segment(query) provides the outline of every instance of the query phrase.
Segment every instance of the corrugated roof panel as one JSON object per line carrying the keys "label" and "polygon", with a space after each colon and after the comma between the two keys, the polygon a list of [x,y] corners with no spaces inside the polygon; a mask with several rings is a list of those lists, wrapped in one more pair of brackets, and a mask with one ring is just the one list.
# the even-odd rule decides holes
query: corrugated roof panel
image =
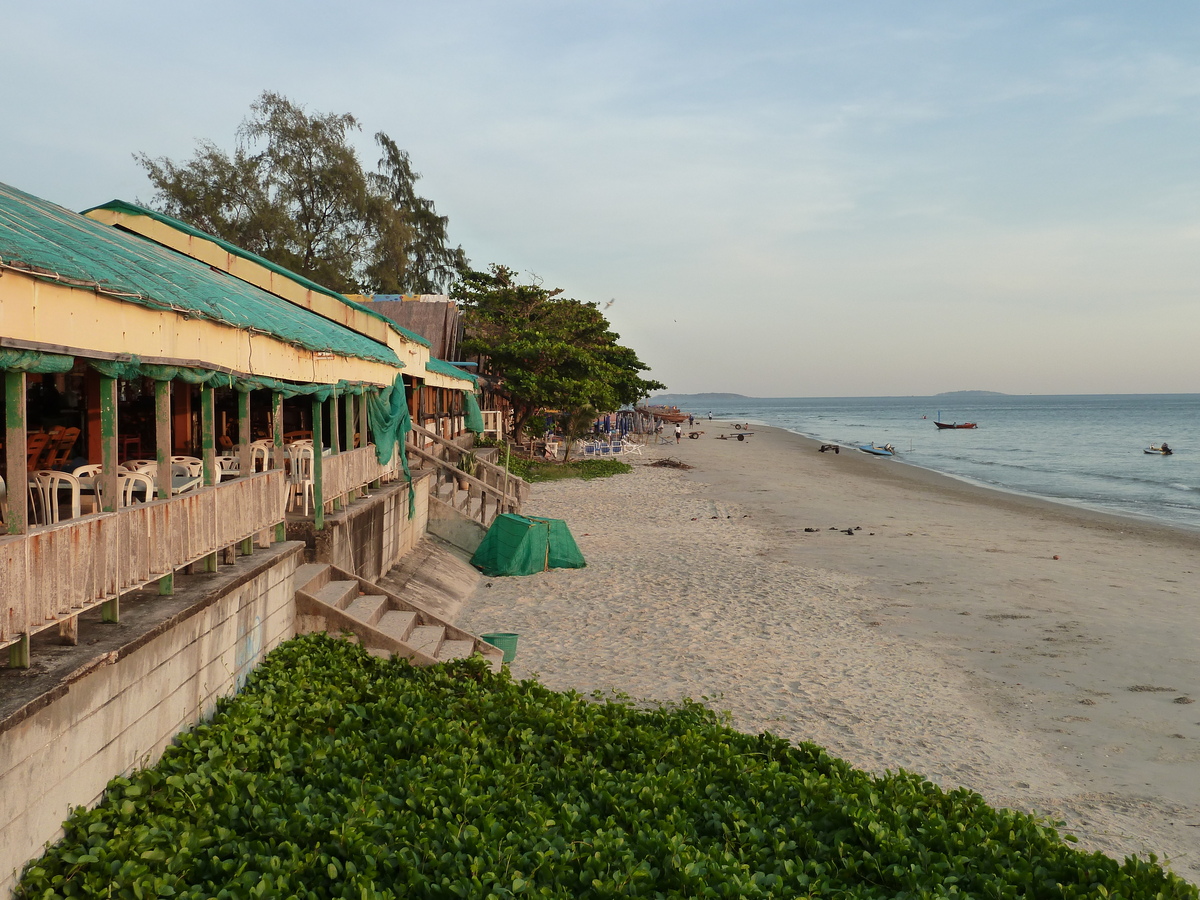
{"label": "corrugated roof panel", "polygon": [[417,334],[397,326],[392,320],[373,309],[367,304],[360,303],[289,270],[260,256],[162,213],[119,200],[113,200],[108,203],[82,211],[84,215],[95,210],[111,210],[132,215],[143,215],[162,223],[180,232],[209,241],[236,256],[254,263],[291,280],[305,288],[333,298],[348,306],[385,322],[410,339],[429,347],[429,342]]}
{"label": "corrugated roof panel", "polygon": [[403,365],[391,348],[303,309],[279,297],[151,241],[94,221],[0,182],[0,263],[64,284],[92,290],[152,308],[167,309],[241,329],[253,329],[312,351],[325,351],[399,366]]}

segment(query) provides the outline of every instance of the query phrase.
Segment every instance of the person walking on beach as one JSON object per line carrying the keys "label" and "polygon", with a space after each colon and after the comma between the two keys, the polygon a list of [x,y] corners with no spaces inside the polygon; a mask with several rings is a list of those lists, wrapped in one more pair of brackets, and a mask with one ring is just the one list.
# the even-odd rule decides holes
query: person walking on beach
{"label": "person walking on beach", "polygon": [[689,414],[688,421],[689,419],[689,427],[694,427],[694,422],[695,418],[693,414]]}
{"label": "person walking on beach", "polygon": [[675,428],[675,439],[677,444],[681,442],[682,430],[681,423],[676,423]]}

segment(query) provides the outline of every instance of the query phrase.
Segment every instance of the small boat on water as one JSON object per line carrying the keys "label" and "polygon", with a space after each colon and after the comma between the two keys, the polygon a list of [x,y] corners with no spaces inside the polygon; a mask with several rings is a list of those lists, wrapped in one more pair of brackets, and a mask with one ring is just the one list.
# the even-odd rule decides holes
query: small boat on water
{"label": "small boat on water", "polygon": [[1144,453],[1147,454],[1167,456],[1172,455],[1174,452],[1168,445],[1165,444],[1161,445],[1152,445],[1148,448],[1144,448]]}
{"label": "small boat on water", "polygon": [[939,429],[973,429],[977,428],[977,424],[972,422],[960,423],[944,423],[939,421],[935,421],[935,426]]}
{"label": "small boat on water", "polygon": [[874,455],[888,457],[895,455],[895,449],[893,445],[887,444],[883,447],[879,447],[871,443],[872,444],[859,446],[859,449],[863,452]]}

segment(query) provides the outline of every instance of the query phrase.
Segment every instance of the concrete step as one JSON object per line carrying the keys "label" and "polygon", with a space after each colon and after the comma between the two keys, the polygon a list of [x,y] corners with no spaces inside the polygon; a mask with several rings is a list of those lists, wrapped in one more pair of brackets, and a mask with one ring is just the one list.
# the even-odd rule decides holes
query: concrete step
{"label": "concrete step", "polygon": [[439,625],[426,625],[413,628],[405,642],[410,646],[430,656],[437,657],[439,649],[443,641],[445,628]]}
{"label": "concrete step", "polygon": [[374,626],[379,631],[397,640],[407,642],[410,633],[415,625],[417,615],[414,611],[396,610],[390,610],[383,613],[379,620]]}
{"label": "concrete step", "polygon": [[359,586],[357,581],[331,581],[311,594],[320,602],[338,609],[344,609],[352,600],[358,596]]}
{"label": "concrete step", "polygon": [[475,642],[472,638],[464,640],[449,640],[443,641],[437,655],[439,661],[445,661],[462,658],[469,658],[475,651]]}
{"label": "concrete step", "polygon": [[330,566],[325,563],[306,563],[297,568],[294,578],[294,583],[297,589],[313,594],[330,581]]}
{"label": "concrete step", "polygon": [[351,601],[345,609],[345,613],[373,626],[388,609],[388,597],[381,595],[361,595]]}

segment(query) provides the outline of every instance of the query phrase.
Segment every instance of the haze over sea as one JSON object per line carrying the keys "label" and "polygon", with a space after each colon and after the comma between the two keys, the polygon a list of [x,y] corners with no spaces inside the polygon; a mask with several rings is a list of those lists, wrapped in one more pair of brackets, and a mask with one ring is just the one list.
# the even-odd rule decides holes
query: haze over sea
{"label": "haze over sea", "polygon": [[[899,460],[987,486],[1191,529],[1200,529],[1200,394],[1039,396],[968,393],[924,397],[828,398],[755,398],[703,395],[673,395],[653,398],[652,402],[671,402],[702,420],[711,412],[714,418],[768,425],[853,448],[863,444],[894,444]],[[976,422],[974,430],[940,430],[933,425],[940,412],[942,422]],[[1143,448],[1166,441],[1175,452],[1169,457],[1144,454]],[[895,460],[879,459],[881,465],[895,464]]]}

